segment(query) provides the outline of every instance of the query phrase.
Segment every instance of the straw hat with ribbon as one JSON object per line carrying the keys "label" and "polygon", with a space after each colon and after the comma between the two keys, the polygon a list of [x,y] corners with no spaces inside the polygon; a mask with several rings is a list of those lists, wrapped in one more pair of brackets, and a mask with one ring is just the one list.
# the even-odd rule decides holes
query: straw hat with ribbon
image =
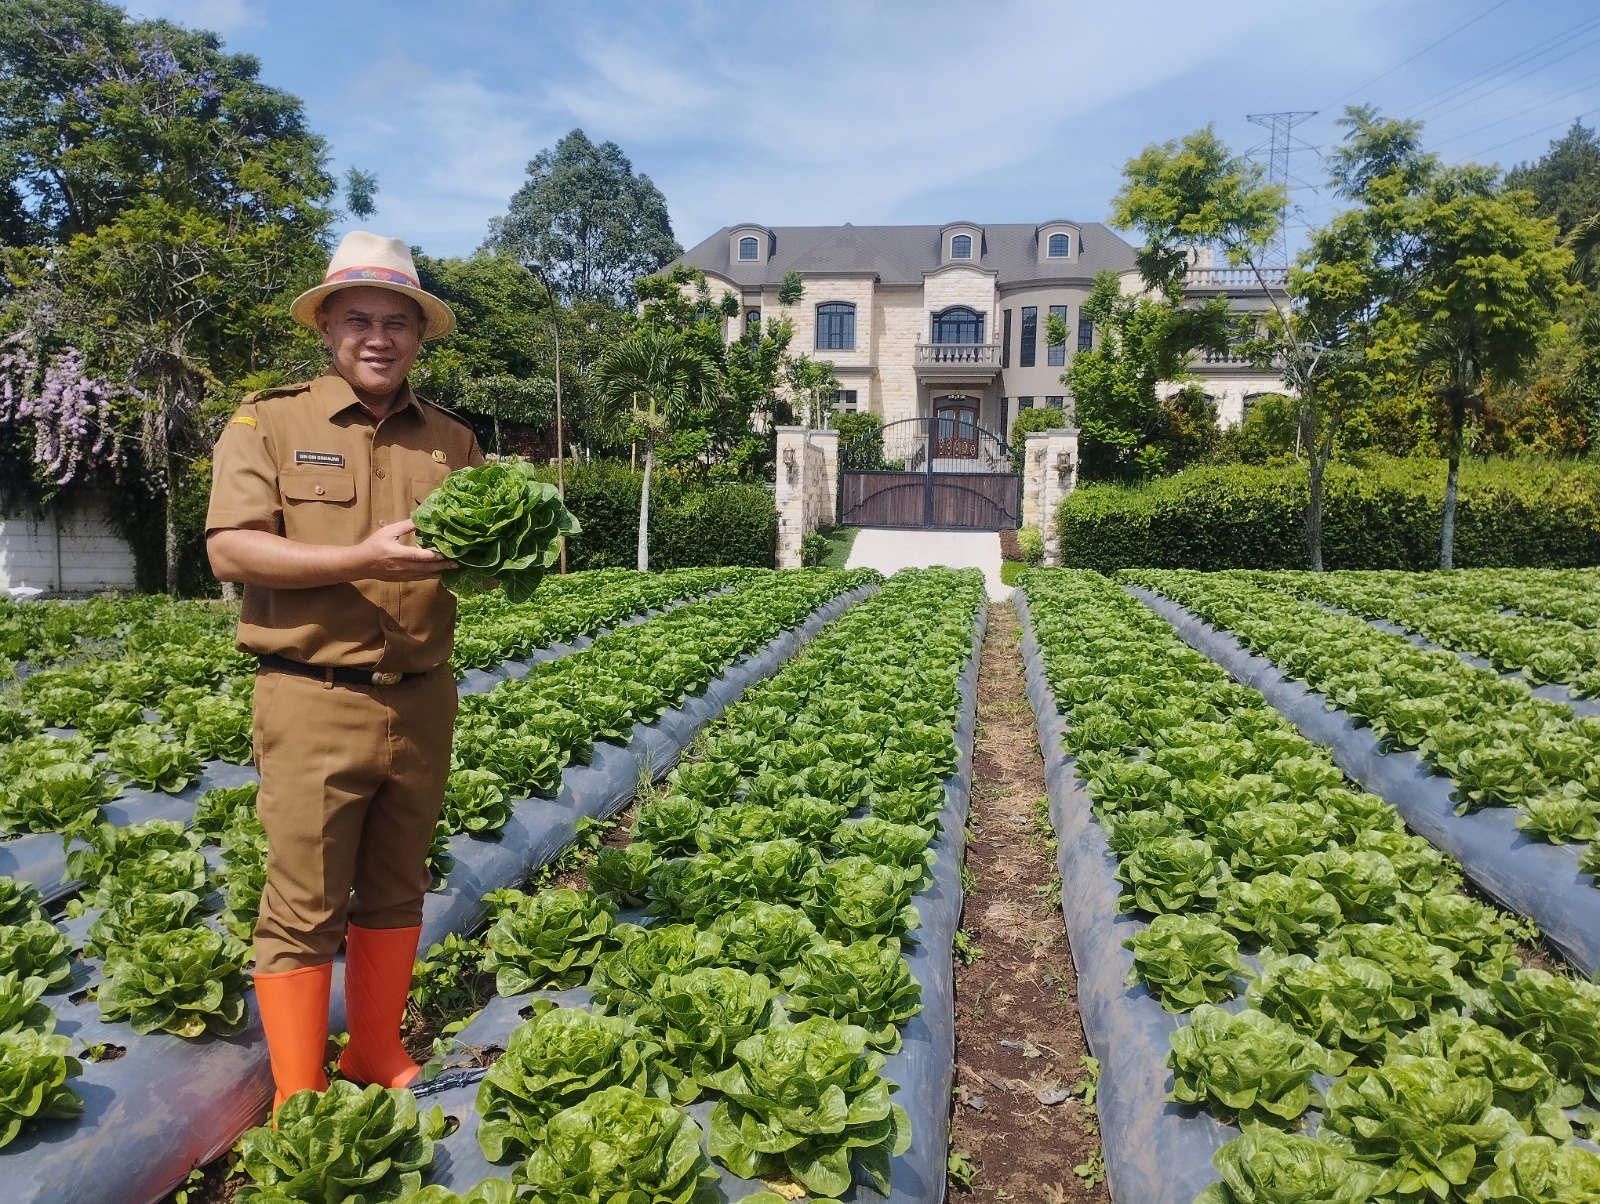
{"label": "straw hat with ribbon", "polygon": [[316,313],[324,298],[341,289],[353,287],[377,287],[409,297],[421,307],[425,316],[424,340],[434,340],[449,334],[456,325],[455,315],[447,304],[422,289],[409,247],[401,239],[384,237],[364,231],[351,231],[345,235],[333,254],[323,283],[300,294],[291,304],[290,313],[294,320],[306,327],[316,330]]}

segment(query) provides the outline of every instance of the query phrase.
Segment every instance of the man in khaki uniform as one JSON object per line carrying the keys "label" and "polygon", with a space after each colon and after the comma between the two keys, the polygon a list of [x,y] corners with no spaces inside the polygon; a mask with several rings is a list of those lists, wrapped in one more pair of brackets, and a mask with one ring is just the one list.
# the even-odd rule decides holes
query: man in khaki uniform
{"label": "man in khaki uniform", "polygon": [[398,1038],[429,880],[425,867],[446,784],[457,695],[449,665],[456,605],[439,578],[451,562],[414,544],[409,514],[452,470],[483,463],[471,429],[412,394],[406,379],[423,341],[450,333],[455,315],[421,288],[404,242],[353,231],[335,252],[325,281],[293,302],[294,319],[318,331],[331,356],[331,371],[317,379],[256,394],[239,407],[217,444],[207,527],[208,554],[218,579],[245,583],[238,646],[261,660],[254,695],[254,754],[261,781],[258,812],[268,839],[267,876],[255,933],[255,992],[271,1056],[276,1106],[299,1089],[326,1089],[323,1066],[332,960],[343,940],[349,1043],[340,1060],[340,1072],[359,1082],[403,1086],[418,1072]]}

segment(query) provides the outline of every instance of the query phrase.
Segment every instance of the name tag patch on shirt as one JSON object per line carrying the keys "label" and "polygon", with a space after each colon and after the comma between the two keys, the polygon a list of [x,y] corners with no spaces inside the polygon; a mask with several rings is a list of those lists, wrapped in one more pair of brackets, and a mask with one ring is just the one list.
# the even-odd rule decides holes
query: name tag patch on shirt
{"label": "name tag patch on shirt", "polygon": [[344,467],[344,459],[343,454],[323,452],[296,450],[294,454],[294,460],[296,464],[311,464],[325,466]]}

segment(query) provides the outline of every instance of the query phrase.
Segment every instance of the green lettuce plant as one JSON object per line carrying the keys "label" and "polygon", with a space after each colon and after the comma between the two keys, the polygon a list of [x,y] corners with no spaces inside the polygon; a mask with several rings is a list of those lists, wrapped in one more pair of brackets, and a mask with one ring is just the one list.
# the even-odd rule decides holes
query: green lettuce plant
{"label": "green lettuce plant", "polygon": [[1494,1169],[1468,1198],[1469,1204],[1584,1204],[1600,1198],[1600,1155],[1572,1144],[1558,1142],[1542,1135],[1511,1142],[1496,1151]]}
{"label": "green lettuce plant", "polygon": [[615,904],[606,896],[563,888],[549,888],[517,907],[502,911],[486,935],[483,971],[495,973],[498,993],[508,996],[546,987],[565,988],[581,984],[603,951],[610,945],[615,919]]}
{"label": "green lettuce plant", "polygon": [[1389,975],[1393,991],[1416,1005],[1420,1015],[1461,996],[1464,986],[1454,973],[1458,957],[1446,948],[1429,943],[1426,938],[1393,924],[1369,924],[1348,925],[1339,928],[1318,946],[1318,956],[1324,958],[1345,956],[1365,959],[1382,967]]}
{"label": "green lettuce plant", "polygon": [[882,1193],[888,1193],[889,1158],[910,1148],[910,1126],[904,1110],[890,1101],[891,1085],[879,1075],[884,1057],[868,1049],[866,1031],[825,1017],[813,1017],[793,1025],[778,1025],[740,1041],[734,1050],[735,1066],[708,1077],[708,1084],[723,1096],[710,1113],[708,1151],[737,1175],[747,1178],[770,1178],[787,1173],[813,1193],[838,1196],[848,1190],[854,1163]]}
{"label": "green lettuce plant", "polygon": [[0,974],[0,1034],[30,1029],[45,1033],[53,1032],[55,1025],[55,1015],[48,1005],[38,1002],[48,986],[44,980],[36,977],[26,977],[14,971]]}
{"label": "green lettuce plant", "polygon": [[716,853],[700,853],[693,856],[664,862],[654,870],[649,881],[647,915],[692,923],[708,923],[745,895],[744,885],[732,870],[728,859]]}
{"label": "green lettuce plant", "polygon": [[461,597],[482,592],[495,580],[510,602],[524,602],[531,598],[544,573],[557,562],[561,538],[580,533],[580,523],[565,509],[555,487],[538,480],[531,464],[515,459],[455,471],[412,512],[419,546],[436,550],[457,564],[442,577],[446,586]]}
{"label": "green lettuce plant", "polygon": [[1358,1053],[1383,1041],[1392,1026],[1409,1020],[1417,1014],[1414,1003],[1395,994],[1390,976],[1381,967],[1362,958],[1332,957],[1315,961],[1301,954],[1263,958],[1264,971],[1247,986],[1246,999],[1250,1005],[1288,1024],[1325,1047]]}
{"label": "green lettuce plant", "polygon": [[200,835],[205,843],[215,843],[221,840],[223,832],[240,821],[241,812],[252,813],[259,793],[259,783],[249,782],[237,787],[217,787],[206,791],[197,799],[195,815],[191,830]]}
{"label": "green lettuce plant", "polygon": [[717,1176],[701,1150],[701,1130],[687,1114],[665,1101],[619,1086],[603,1089],[550,1118],[543,1139],[513,1174],[514,1182],[530,1187],[529,1204],[715,1204],[722,1197],[716,1187]]}
{"label": "green lettuce plant", "polygon": [[46,918],[41,895],[31,884],[17,881],[9,877],[0,876],[0,925],[14,925],[30,920]]}
{"label": "green lettuce plant", "polygon": [[599,958],[589,984],[597,1002],[626,1015],[649,1005],[656,980],[665,975],[683,974],[697,967],[712,964],[718,957],[722,940],[715,934],[688,924],[659,924],[646,928],[620,924],[614,933],[621,947]]}
{"label": "green lettuce plant", "polygon": [[100,819],[102,806],[116,796],[118,789],[102,765],[64,761],[30,767],[8,780],[0,794],[0,830],[7,833],[30,832],[60,832],[66,835],[84,833]]}
{"label": "green lettuce plant", "polygon": [[358,1201],[392,1200],[421,1191],[422,1172],[433,1163],[433,1142],[444,1134],[447,1119],[437,1106],[423,1113],[411,1092],[374,1085],[364,1088],[345,1080],[334,1080],[325,1092],[303,1091],[295,1093],[276,1110],[272,1125],[251,1129],[240,1139],[240,1165],[250,1181],[235,1197],[242,1204],[354,1204]]}
{"label": "green lettuce plant", "polygon": [[168,931],[188,927],[197,922],[202,900],[192,891],[159,892],[151,891],[127,895],[117,900],[91,923],[85,936],[84,953],[90,956],[103,956],[111,947],[132,945],[146,932]]}
{"label": "green lettuce plant", "polygon": [[1406,1033],[1393,1045],[1396,1052],[1412,1056],[1443,1058],[1463,1077],[1485,1078],[1493,1085],[1493,1103],[1512,1115],[1526,1133],[1540,1132],[1563,1141],[1571,1138],[1571,1126],[1563,1110],[1582,1103],[1582,1089],[1559,1081],[1542,1056],[1494,1028],[1462,1015],[1443,1013],[1435,1016],[1429,1025]]}
{"label": "green lettuce plant", "polygon": [[449,774],[440,818],[452,834],[462,832],[485,833],[498,831],[511,818],[513,807],[505,781],[498,774],[486,769],[455,769]]}
{"label": "green lettuce plant", "polygon": [[525,1154],[544,1138],[546,1123],[556,1114],[606,1087],[620,1086],[667,1100],[670,1083],[660,1064],[662,1047],[629,1019],[568,1008],[548,1008],[513,1031],[506,1050],[480,1081],[474,1109],[482,1116],[477,1137],[486,1157],[494,1163]]}
{"label": "green lettuce plant", "polygon": [[1557,975],[1534,967],[1518,971],[1513,978],[1489,985],[1492,1007],[1480,1018],[1535,1049],[1562,1078],[1584,1087],[1592,1098],[1600,1102],[1600,986]]}
{"label": "green lettuce plant", "polygon": [[67,1053],[72,1043],[69,1038],[33,1028],[20,1028],[0,1033],[0,1149],[18,1136],[24,1124],[37,1119],[70,1119],[82,1114],[83,1100],[66,1081],[82,1073],[81,1062]]}
{"label": "green lettuce plant", "polygon": [[873,935],[899,936],[919,926],[920,918],[910,900],[917,875],[889,865],[877,864],[862,855],[844,857],[825,866],[816,876],[814,897],[807,908],[823,935],[830,939],[845,942]]}
{"label": "green lettuce plant", "polygon": [[126,1020],[137,1034],[161,1031],[192,1038],[209,1031],[226,1035],[239,1031],[245,1022],[245,966],[251,958],[251,948],[233,937],[203,927],[143,932],[129,945],[112,945],[105,954],[105,978],[96,997],[102,1020]]}
{"label": "green lettuce plant", "polygon": [[1134,954],[1126,985],[1144,984],[1169,1012],[1184,1012],[1199,1004],[1231,998],[1237,991],[1232,979],[1244,976],[1245,971],[1239,959],[1237,939],[1205,916],[1157,915],[1147,929],[1122,943]]}
{"label": "green lettuce plant", "polygon": [[700,1096],[707,1075],[726,1069],[731,1063],[735,1044],[770,1024],[777,1001],[769,978],[732,967],[698,967],[682,974],[658,977],[648,1006],[632,1016],[660,1042],[675,1071],[672,1094],[675,1101],[686,1105]]}
{"label": "green lettuce plant", "polygon": [[1311,1085],[1314,1072],[1336,1073],[1348,1065],[1348,1055],[1331,1054],[1286,1024],[1250,1008],[1234,1016],[1208,1003],[1195,1008],[1189,1024],[1174,1031],[1166,1064],[1174,1070],[1174,1087],[1168,1098],[1180,1103],[1202,1105],[1229,1116],[1281,1125],[1297,1120],[1307,1108],[1321,1106],[1321,1094]]}
{"label": "green lettuce plant", "polygon": [[933,833],[917,825],[892,823],[874,815],[863,819],[845,821],[833,833],[833,842],[843,855],[864,855],[879,863],[892,865],[916,874],[914,889],[922,889],[931,879],[931,871],[937,855],[929,848]]}
{"label": "green lettuce plant", "polygon": [[1253,936],[1260,946],[1286,953],[1307,952],[1343,921],[1343,914],[1337,900],[1316,881],[1306,877],[1269,871],[1247,881],[1235,880],[1227,884],[1220,898],[1221,921],[1235,931]]}
{"label": "green lettuce plant", "polygon": [[773,980],[781,980],[785,974],[819,939],[815,926],[805,913],[791,906],[753,899],[744,901],[712,922],[709,930],[722,941],[718,961],[754,972],[767,973]]}
{"label": "green lettuce plant", "polygon": [[24,978],[37,978],[44,981],[48,990],[69,982],[72,974],[70,958],[74,947],[72,940],[47,919],[31,919],[19,924],[0,926],[0,974],[16,974]]}
{"label": "green lettuce plant", "polygon": [[611,897],[619,907],[637,906],[647,901],[650,877],[664,862],[652,845],[636,840],[622,848],[603,848],[597,853],[593,862],[584,869],[591,891]]}
{"label": "green lettuce plant", "polygon": [[1242,1135],[1221,1147],[1211,1159],[1222,1180],[1204,1187],[1192,1204],[1369,1204],[1378,1173],[1322,1140],[1283,1132],[1264,1124],[1245,1125]]}
{"label": "green lettuce plant", "polygon": [[1118,862],[1116,877],[1127,886],[1117,901],[1121,911],[1137,910],[1153,914],[1207,910],[1215,906],[1227,870],[1205,840],[1184,836],[1156,838]]}
{"label": "green lettuce plant", "polygon": [[784,1008],[793,1015],[825,1015],[845,1024],[861,1027],[867,1034],[868,1045],[888,1055],[898,1051],[901,1043],[899,1025],[922,1010],[920,985],[915,981],[895,939],[881,936],[859,939],[847,945],[822,941],[805,950],[792,974]]}
{"label": "green lettuce plant", "polygon": [[182,744],[168,739],[163,729],[153,725],[140,725],[124,729],[110,740],[107,750],[107,766],[121,779],[147,789],[175,793],[184,789],[201,771],[200,759]]}
{"label": "green lettuce plant", "polygon": [[728,873],[741,883],[745,893],[756,899],[770,902],[803,905],[810,897],[812,876],[821,862],[817,851],[796,837],[781,837],[757,841],[727,852]]}
{"label": "green lettuce plant", "polygon": [[633,832],[634,840],[650,844],[664,855],[688,851],[695,846],[696,833],[709,814],[709,809],[698,800],[679,794],[669,794],[640,808],[635,817]]}
{"label": "green lettuce plant", "polygon": [[1445,1201],[1488,1172],[1498,1146],[1521,1133],[1513,1117],[1493,1105],[1493,1086],[1487,1079],[1460,1075],[1443,1059],[1395,1055],[1379,1067],[1355,1066],[1329,1088],[1322,1133],[1357,1158],[1381,1170],[1374,1194],[1383,1199],[1432,1197]]}

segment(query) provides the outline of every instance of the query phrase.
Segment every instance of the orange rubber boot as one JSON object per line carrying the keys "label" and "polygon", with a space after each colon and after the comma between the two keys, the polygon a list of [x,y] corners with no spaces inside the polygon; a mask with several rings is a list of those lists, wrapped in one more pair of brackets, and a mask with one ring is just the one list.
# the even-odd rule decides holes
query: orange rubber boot
{"label": "orange rubber boot", "polygon": [[345,969],[345,1007],[350,1040],[339,1061],[339,1070],[345,1077],[362,1084],[380,1084],[387,1087],[405,1087],[419,1072],[419,1068],[404,1050],[399,1034],[410,984],[421,928],[371,929],[350,925],[347,931]]}
{"label": "orange rubber boot", "polygon": [[325,1091],[328,1085],[324,1070],[332,964],[324,964],[271,974],[254,973],[253,980],[257,1004],[267,1041],[275,1090],[273,1112],[291,1095],[305,1089]]}

